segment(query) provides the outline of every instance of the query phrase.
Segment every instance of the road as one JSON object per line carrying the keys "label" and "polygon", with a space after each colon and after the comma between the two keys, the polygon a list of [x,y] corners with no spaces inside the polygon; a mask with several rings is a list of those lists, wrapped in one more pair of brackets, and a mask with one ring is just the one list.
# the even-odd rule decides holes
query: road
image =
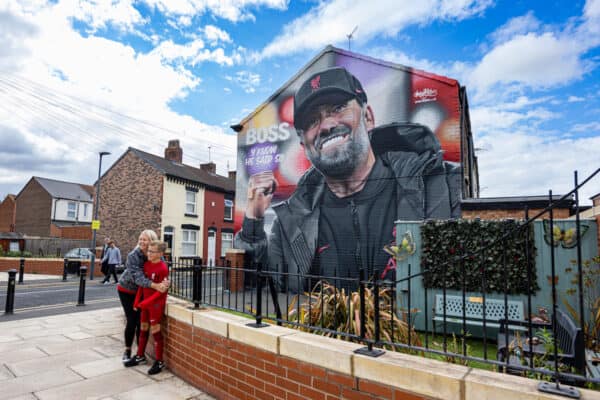
{"label": "road", "polygon": [[14,314],[4,314],[7,292],[7,283],[4,279],[0,284],[0,322],[5,321],[68,313],[120,306],[116,285],[101,285],[101,278],[96,278],[92,281],[86,280],[86,286],[84,302],[85,306],[77,306],[79,290],[79,277],[70,274],[67,281],[63,282],[61,276],[54,279],[32,280],[16,285],[14,304]]}

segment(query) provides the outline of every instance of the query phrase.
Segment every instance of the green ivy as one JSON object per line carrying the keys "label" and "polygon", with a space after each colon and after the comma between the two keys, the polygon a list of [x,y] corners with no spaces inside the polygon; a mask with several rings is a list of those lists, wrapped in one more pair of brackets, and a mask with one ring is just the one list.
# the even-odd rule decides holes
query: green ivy
{"label": "green ivy", "polygon": [[[539,290],[535,265],[536,248],[534,242],[533,225],[528,225],[530,243],[526,243],[525,229],[517,229],[519,222],[510,220],[505,221],[473,220],[450,220],[446,221],[427,221],[422,225],[421,234],[422,243],[421,264],[424,274],[424,287],[429,288],[442,288],[462,290],[464,285],[465,291],[482,292],[483,282],[483,268],[485,268],[485,291],[512,294],[527,294],[527,272],[526,245],[529,249],[529,256],[531,267],[531,284],[529,290],[532,295]],[[502,240],[504,233],[512,231],[511,235]],[[444,267],[447,271],[444,278]],[[462,272],[464,268],[464,283]],[[503,267],[506,263],[507,271]],[[479,250],[488,247],[484,251]]]}

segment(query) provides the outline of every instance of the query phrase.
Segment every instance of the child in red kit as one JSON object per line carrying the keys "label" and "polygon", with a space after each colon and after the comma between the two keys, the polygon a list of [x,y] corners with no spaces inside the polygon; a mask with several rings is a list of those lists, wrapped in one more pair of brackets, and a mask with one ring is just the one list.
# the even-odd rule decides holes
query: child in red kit
{"label": "child in red kit", "polygon": [[[152,367],[148,370],[148,374],[152,375],[161,372],[164,367],[163,357],[163,349],[164,343],[160,325],[164,312],[167,297],[167,293],[161,293],[151,288],[139,287],[134,304],[134,309],[141,309],[140,324],[140,335],[138,345],[137,355],[125,363],[126,368],[146,362],[145,353],[145,349],[149,336],[149,330],[154,338],[156,360]],[[166,247],[165,243],[160,241],[152,241],[148,247],[148,258],[143,267],[145,276],[156,283],[162,282],[168,275],[168,269],[166,264],[161,260]]]}

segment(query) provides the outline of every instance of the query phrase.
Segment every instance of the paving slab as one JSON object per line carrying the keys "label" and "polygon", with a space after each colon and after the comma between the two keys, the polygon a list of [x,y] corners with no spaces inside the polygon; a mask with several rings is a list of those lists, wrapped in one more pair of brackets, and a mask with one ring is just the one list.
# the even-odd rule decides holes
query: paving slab
{"label": "paving slab", "polygon": [[118,400],[131,400],[155,398],[159,398],[162,400],[177,400],[186,399],[201,394],[201,391],[178,379],[172,377],[172,378],[155,383],[150,385],[146,385],[118,395]]}
{"label": "paving slab", "polygon": [[0,399],[43,400],[75,400],[84,399],[123,400],[140,398],[214,400],[214,398],[191,386],[172,374],[168,369],[154,376],[146,375],[152,362],[132,368],[124,368],[122,364],[124,318],[120,306],[109,309],[97,310],[14,321],[0,322]]}
{"label": "paving slab", "polygon": [[0,391],[0,399],[11,399],[17,396],[24,395],[47,389],[57,387],[59,391],[64,385],[83,380],[83,378],[74,372],[64,367],[62,368],[55,368],[27,376],[18,377],[11,379],[2,381],[2,388]]}
{"label": "paving slab", "polygon": [[68,366],[100,359],[103,357],[92,350],[81,350],[69,353],[63,353],[58,355],[50,356],[40,359],[22,361],[20,362],[6,363],[6,366],[18,377],[32,374],[55,368],[61,365]]}
{"label": "paving slab", "polygon": [[36,347],[25,347],[21,346],[19,347],[15,347],[12,351],[3,353],[1,358],[2,362],[6,364],[24,361],[35,359],[44,358],[49,355],[44,352]]}
{"label": "paving slab", "polygon": [[77,373],[85,378],[90,378],[110,373],[117,371],[122,371],[124,368],[123,364],[120,358],[113,357],[111,358],[103,358],[98,360],[74,365],[70,366],[71,369]]}
{"label": "paving slab", "polygon": [[[152,380],[134,371],[123,369],[122,370],[73,383],[50,389],[41,391],[37,391],[34,393],[37,398],[43,400],[87,399],[114,396],[119,393],[126,392],[142,386],[154,383]],[[161,398],[157,396],[153,398]]]}

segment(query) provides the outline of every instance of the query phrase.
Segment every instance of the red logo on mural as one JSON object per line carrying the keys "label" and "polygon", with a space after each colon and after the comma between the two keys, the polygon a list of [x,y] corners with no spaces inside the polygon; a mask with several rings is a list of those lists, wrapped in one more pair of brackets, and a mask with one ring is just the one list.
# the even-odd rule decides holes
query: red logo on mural
{"label": "red logo on mural", "polygon": [[311,80],[310,84],[313,91],[319,89],[320,87],[320,75],[317,76]]}

